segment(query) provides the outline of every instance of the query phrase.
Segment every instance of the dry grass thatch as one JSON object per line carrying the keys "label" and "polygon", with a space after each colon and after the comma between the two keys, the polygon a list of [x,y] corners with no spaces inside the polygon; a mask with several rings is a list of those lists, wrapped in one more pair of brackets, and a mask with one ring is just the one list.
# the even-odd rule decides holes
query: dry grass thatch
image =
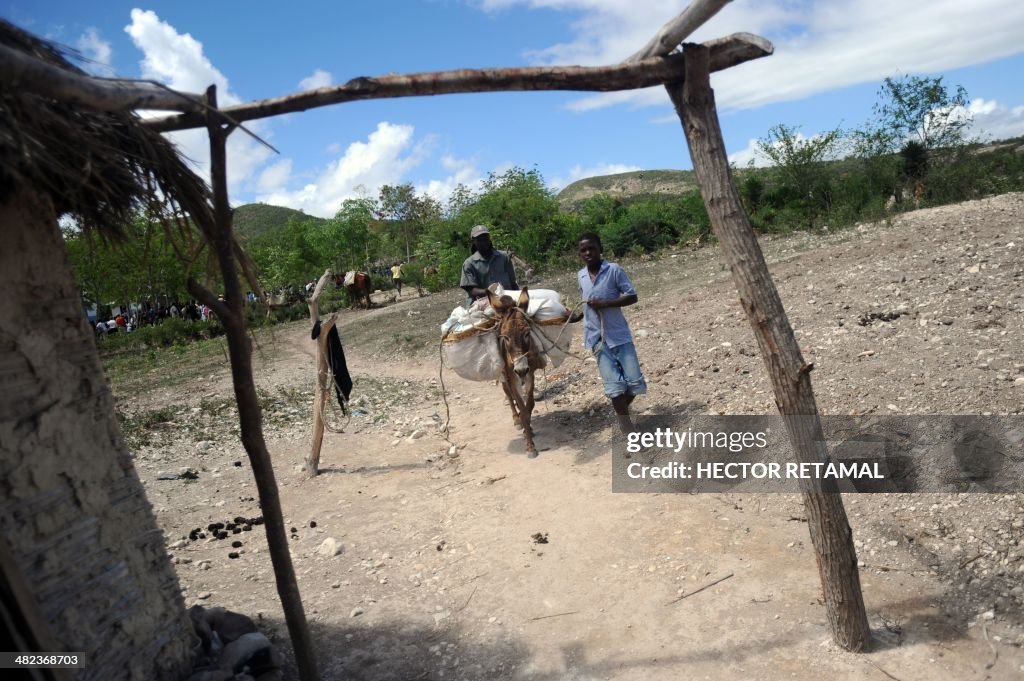
{"label": "dry grass thatch", "polygon": [[[0,202],[14,192],[28,190],[51,199],[58,215],[71,215],[84,229],[94,229],[107,238],[121,235],[123,226],[141,213],[174,227],[191,243],[191,231],[182,216],[189,215],[205,234],[213,221],[209,189],[204,181],[188,168],[172,143],[146,127],[133,111],[107,113],[90,111],[34,93],[22,84],[7,82],[0,85]],[[87,75],[68,61],[67,52],[0,19],[0,44],[76,74]]]}

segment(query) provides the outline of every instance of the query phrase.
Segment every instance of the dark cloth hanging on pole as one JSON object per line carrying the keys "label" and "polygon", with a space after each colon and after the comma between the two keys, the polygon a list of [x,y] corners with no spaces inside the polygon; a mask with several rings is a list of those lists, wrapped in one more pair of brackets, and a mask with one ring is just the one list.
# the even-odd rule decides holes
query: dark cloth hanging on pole
{"label": "dark cloth hanging on pole", "polygon": [[[346,404],[349,399],[353,385],[351,377],[348,371],[344,352],[336,326],[332,324],[327,337],[327,362],[333,376],[335,387],[335,391],[342,413],[347,414]],[[321,330],[321,323],[318,319],[314,325],[311,336],[314,341],[319,337]]]}

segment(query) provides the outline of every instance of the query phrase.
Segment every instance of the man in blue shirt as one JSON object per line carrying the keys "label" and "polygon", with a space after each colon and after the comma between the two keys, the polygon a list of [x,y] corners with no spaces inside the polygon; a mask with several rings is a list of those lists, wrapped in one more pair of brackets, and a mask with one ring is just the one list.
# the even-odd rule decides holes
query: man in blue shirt
{"label": "man in blue shirt", "polygon": [[606,262],[601,256],[602,249],[599,236],[591,231],[581,235],[578,241],[579,254],[585,265],[578,273],[579,286],[585,306],[584,317],[584,346],[595,355],[603,382],[605,395],[610,398],[623,434],[634,430],[629,414],[629,406],[637,395],[646,393],[647,387],[639,363],[629,326],[621,309],[638,301],[637,293],[626,273],[618,264]]}

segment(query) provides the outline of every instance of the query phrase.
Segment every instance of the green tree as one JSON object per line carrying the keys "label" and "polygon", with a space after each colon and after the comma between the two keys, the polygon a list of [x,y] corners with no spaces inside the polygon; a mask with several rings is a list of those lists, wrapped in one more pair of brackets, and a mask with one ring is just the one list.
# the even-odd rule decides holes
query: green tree
{"label": "green tree", "polygon": [[[164,227],[142,215],[126,227],[122,238],[108,241],[74,228],[65,228],[64,235],[76,282],[87,301],[101,305],[148,301],[163,304],[186,297],[186,268],[173,248]],[[201,263],[197,263],[192,275],[201,278]]]}
{"label": "green tree", "polygon": [[250,249],[265,284],[273,288],[300,284],[315,278],[321,273],[326,264],[321,253],[322,244],[318,238],[319,227],[315,222],[292,217],[288,221],[283,229],[274,230],[255,238]]}
{"label": "green tree", "polygon": [[[407,261],[411,259],[413,254],[413,245],[428,226],[441,219],[441,205],[427,194],[416,194],[415,189],[410,183],[397,186],[384,185],[379,190],[378,215],[382,222],[383,233],[404,250],[403,258]],[[397,254],[392,247],[387,254],[393,256]]]}
{"label": "green tree", "polygon": [[888,195],[901,202],[904,193],[912,187],[916,196],[920,197],[929,181],[929,175],[961,157],[968,141],[967,130],[972,119],[967,109],[969,95],[961,85],[949,90],[941,77],[904,76],[899,78],[886,78],[878,92],[879,101],[873,107],[873,120],[854,134],[856,155],[863,161],[866,174]]}
{"label": "green tree", "polygon": [[492,239],[497,247],[513,251],[536,267],[547,261],[549,252],[564,247],[564,238],[559,229],[561,222],[557,219],[559,208],[557,200],[536,169],[528,171],[517,167],[500,174],[491,173],[482,183],[482,190],[472,202],[462,208],[451,220],[454,226],[465,233],[464,240],[468,244],[469,229],[476,224],[488,224],[491,228]]}
{"label": "green tree", "polygon": [[836,159],[841,153],[845,137],[841,129],[837,128],[809,138],[800,135],[798,127],[779,124],[769,130],[768,136],[757,141],[758,151],[775,166],[782,185],[788,190],[789,198],[805,215],[808,226],[812,226],[819,213],[830,208],[832,200],[831,167],[825,162]]}
{"label": "green tree", "polygon": [[943,77],[930,78],[913,76],[905,76],[900,78],[885,78],[878,94],[879,100],[873,108],[874,120],[864,132],[870,150],[876,155],[884,153],[896,153],[912,141],[918,143],[929,153],[937,149],[960,146],[966,142],[966,132],[972,118],[967,110],[968,96],[963,86],[956,86],[951,92],[943,83]]}
{"label": "green tree", "polygon": [[339,253],[337,260],[338,270],[357,269],[365,267],[378,257],[380,244],[378,239],[373,238],[372,228],[376,223],[377,206],[375,201],[370,198],[346,199],[333,219],[338,240]]}

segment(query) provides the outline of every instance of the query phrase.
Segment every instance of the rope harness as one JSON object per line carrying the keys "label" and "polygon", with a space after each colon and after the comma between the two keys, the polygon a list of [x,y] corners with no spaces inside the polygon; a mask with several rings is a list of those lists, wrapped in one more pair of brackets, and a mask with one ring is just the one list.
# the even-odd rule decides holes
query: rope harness
{"label": "rope harness", "polygon": [[[569,321],[586,303],[582,301],[572,308],[564,323],[560,323],[558,333],[553,341],[543,331],[539,330],[540,324],[519,308],[515,308],[523,315],[530,328],[530,335],[532,340],[538,340],[541,346],[541,352],[545,354],[557,347],[562,335],[570,322]],[[446,441],[453,444],[448,435],[450,420],[450,407],[447,397],[447,391],[443,376],[444,366],[444,358],[443,349],[446,336],[442,336],[438,346],[439,352],[439,378],[446,415],[440,430],[443,434]],[[498,334],[497,338],[503,354],[507,354],[506,345],[510,339],[506,336]],[[567,350],[558,349],[566,355],[581,360],[587,360],[586,356]],[[489,333],[497,331],[499,327],[495,327],[483,333]],[[598,314],[601,320],[603,338],[603,315]],[[531,349],[527,354],[536,352],[531,343]],[[551,344],[545,345],[545,341]]]}

